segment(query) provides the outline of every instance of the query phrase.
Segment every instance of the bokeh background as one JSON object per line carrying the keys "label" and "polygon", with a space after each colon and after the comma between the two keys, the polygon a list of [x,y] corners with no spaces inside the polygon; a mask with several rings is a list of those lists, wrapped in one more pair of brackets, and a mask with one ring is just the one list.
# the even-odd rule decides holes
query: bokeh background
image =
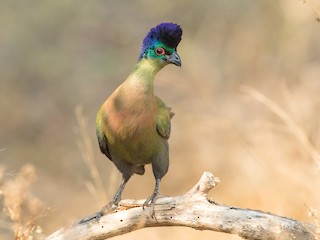
{"label": "bokeh background", "polygon": [[[118,1],[35,1],[2,0],[0,10],[0,183],[1,190],[0,238],[10,239],[18,225],[34,224],[41,227],[41,234],[47,235],[61,227],[98,210],[114,193],[120,181],[120,175],[110,161],[100,153],[95,135],[95,115],[102,103],[133,69],[139,54],[142,40],[149,29],[162,21],[178,22],[185,31],[178,52],[182,59],[182,68],[168,66],[157,75],[155,92],[176,114],[172,121],[172,134],[170,140],[170,168],[161,185],[161,193],[167,195],[182,195],[195,184],[205,170],[221,178],[221,182],[209,195],[219,203],[266,211],[312,223],[317,221],[316,210],[320,210],[320,44],[319,1],[278,0],[260,1],[239,0],[235,1],[195,1],[191,0],[163,1],[130,0]],[[114,239],[240,239],[233,235],[175,227],[143,229]],[[151,194],[155,182],[149,166],[145,175],[132,177],[126,188],[123,197],[141,199]],[[12,217],[14,207],[18,213]]]}

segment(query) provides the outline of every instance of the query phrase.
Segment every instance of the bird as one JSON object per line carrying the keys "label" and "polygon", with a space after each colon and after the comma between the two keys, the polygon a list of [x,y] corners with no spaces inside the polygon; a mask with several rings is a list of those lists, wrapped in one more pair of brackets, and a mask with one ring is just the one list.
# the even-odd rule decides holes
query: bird
{"label": "bird", "polygon": [[127,78],[107,99],[103,104],[97,114],[96,119],[96,133],[100,149],[103,154],[110,159],[122,175],[121,183],[112,200],[105,206],[104,210],[119,204],[121,196],[127,182],[134,174],[143,175],[145,171],[145,164],[151,164],[155,181],[154,190],[150,197],[147,198],[143,204],[143,210],[147,205],[154,209],[155,203],[159,196],[159,188],[161,180],[168,170],[169,164],[169,147],[168,140],[170,136],[171,128],[171,119],[174,114],[168,106],[158,97],[154,93],[154,80],[157,73],[168,64],[172,64],[181,67],[181,59],[177,52],[177,47],[181,40],[182,34],[182,28],[177,24],[169,22],[163,22],[154,27],[148,32],[143,41],[141,50],[138,61],[132,71]]}

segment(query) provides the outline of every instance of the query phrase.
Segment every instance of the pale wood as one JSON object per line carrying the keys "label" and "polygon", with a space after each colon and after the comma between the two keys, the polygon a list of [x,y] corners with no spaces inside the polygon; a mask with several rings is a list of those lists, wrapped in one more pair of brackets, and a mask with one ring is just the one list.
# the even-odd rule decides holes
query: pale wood
{"label": "pale wood", "polygon": [[[205,172],[197,184],[188,192],[182,196],[170,197],[162,197],[157,200],[155,208],[155,218],[151,217],[149,208],[142,209],[141,207],[145,200],[122,200],[117,208],[98,219],[93,219],[86,221],[80,221],[70,226],[60,229],[45,239],[47,240],[100,239],[106,239],[133,231],[139,229],[147,227],[174,226],[182,226],[189,227],[200,230],[209,230],[228,233],[237,235],[246,239],[283,239],[316,240],[316,226],[291,219],[264,212],[222,205],[218,204],[206,197],[208,193],[220,180],[209,172]],[[91,219],[90,215],[87,219]]]}

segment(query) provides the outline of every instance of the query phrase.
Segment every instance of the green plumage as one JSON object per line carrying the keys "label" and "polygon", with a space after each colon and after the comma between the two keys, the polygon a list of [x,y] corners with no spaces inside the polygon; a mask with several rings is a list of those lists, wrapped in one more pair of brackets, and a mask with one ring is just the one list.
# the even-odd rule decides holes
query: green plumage
{"label": "green plumage", "polygon": [[[158,189],[161,178],[166,174],[169,164],[168,140],[170,136],[171,125],[170,120],[173,115],[168,107],[159,98],[154,95],[154,88],[153,84],[155,75],[166,65],[172,63],[179,66],[181,65],[180,57],[176,52],[176,47],[179,42],[177,36],[181,39],[182,32],[179,26],[171,23],[163,23],[152,29],[152,34],[149,33],[144,41],[142,53],[140,58],[133,71],[128,77],[111,95],[105,102],[100,109],[97,115],[96,122],[96,131],[99,144],[101,150],[116,166],[123,176],[122,182],[113,200],[106,207],[110,207],[120,201],[122,191],[126,183],[133,174],[144,174],[144,164],[152,164],[153,171],[156,181],[155,189],[151,197],[146,201],[144,205],[150,202],[154,207],[154,203],[158,196]],[[163,36],[165,36],[166,43],[160,42]],[[174,42],[170,43],[170,33]]]}

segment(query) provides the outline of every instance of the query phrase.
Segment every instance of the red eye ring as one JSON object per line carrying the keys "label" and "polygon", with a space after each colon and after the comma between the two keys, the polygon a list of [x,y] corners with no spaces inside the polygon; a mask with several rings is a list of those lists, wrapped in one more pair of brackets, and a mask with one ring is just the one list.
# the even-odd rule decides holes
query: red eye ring
{"label": "red eye ring", "polygon": [[155,49],[155,53],[159,56],[166,54],[165,53],[165,52],[164,48],[159,47]]}

